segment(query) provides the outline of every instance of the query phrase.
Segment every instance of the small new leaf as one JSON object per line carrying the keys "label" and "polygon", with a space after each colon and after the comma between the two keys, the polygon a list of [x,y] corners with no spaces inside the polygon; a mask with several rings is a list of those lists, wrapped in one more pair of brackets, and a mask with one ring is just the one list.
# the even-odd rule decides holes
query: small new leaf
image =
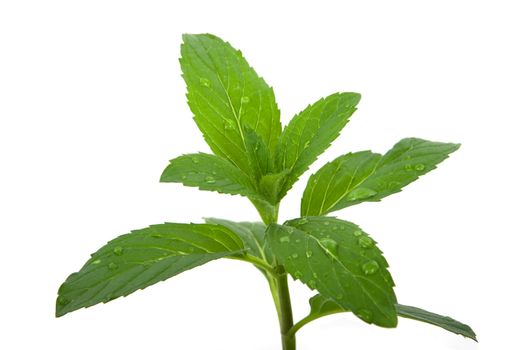
{"label": "small new leaf", "polygon": [[301,216],[322,215],[353,205],[366,201],[378,201],[391,194],[399,192],[405,186],[432,170],[450,154],[459,148],[460,144],[433,142],[416,138],[406,138],[397,143],[392,149],[383,156],[367,151],[346,154],[325,165],[317,172],[310,177],[302,198]]}
{"label": "small new leaf", "polygon": [[393,289],[394,283],[387,269],[388,265],[373,239],[353,223],[329,217],[307,217],[286,222],[286,226],[273,224],[268,227],[268,239],[279,263],[285,266],[287,272],[323,295],[333,300],[342,308],[353,312],[364,321],[384,327],[395,327],[397,323],[395,307],[396,299]]}
{"label": "small new leaf", "polygon": [[94,253],[80,271],[69,276],[59,289],[56,305],[56,316],[59,317],[65,314],[84,307],[88,307],[102,302],[106,302],[144,288],[215,259],[241,254],[244,250],[243,242],[233,232],[222,226],[203,224],[189,224],[168,223],[153,226],[120,236],[110,242]]}
{"label": "small new leaf", "polygon": [[347,93],[337,93],[321,99],[295,116],[285,128],[279,140],[276,158],[276,168],[280,171],[289,170],[288,178],[281,192],[281,199],[298,179],[317,158],[320,154],[324,152],[338,136],[341,130],[345,126],[360,100],[360,94],[349,92]]}

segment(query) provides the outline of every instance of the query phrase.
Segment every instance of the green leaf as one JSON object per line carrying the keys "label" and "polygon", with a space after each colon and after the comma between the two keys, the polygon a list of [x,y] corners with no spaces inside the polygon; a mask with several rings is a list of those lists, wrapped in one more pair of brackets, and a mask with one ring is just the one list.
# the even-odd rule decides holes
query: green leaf
{"label": "green leaf", "polygon": [[215,218],[205,218],[205,221],[210,224],[220,225],[227,228],[238,236],[243,242],[248,254],[259,258],[269,263],[274,263],[274,256],[266,242],[265,236],[266,226],[260,222],[235,222],[223,219]]}
{"label": "green leaf", "polygon": [[394,283],[387,269],[388,265],[381,252],[376,246],[375,241],[353,223],[329,217],[307,217],[286,222],[286,226],[270,225],[268,229],[268,238],[271,248],[279,261],[292,276],[306,284],[312,289],[316,289],[323,295],[335,301],[340,307],[353,312],[364,321],[385,327],[395,327],[397,323],[395,307],[396,299],[393,289]]}
{"label": "green leaf", "polygon": [[[448,331],[471,339],[477,341],[476,335],[469,325],[464,324],[449,317],[436,314],[419,308],[397,304],[396,309],[399,316],[435,325]],[[311,311],[306,320],[310,321],[328,315],[342,312],[346,312],[346,310],[342,308],[334,301],[319,294],[318,294],[310,299]]]}
{"label": "green leaf", "polygon": [[161,182],[177,182],[187,186],[199,187],[199,189],[249,197],[258,197],[259,195],[248,177],[239,169],[228,161],[217,156],[202,153],[190,154],[181,156],[170,161],[170,163],[163,172],[161,176]]}
{"label": "green leaf", "polygon": [[184,79],[187,85],[187,92],[188,102],[198,126],[202,132],[206,141],[214,153],[229,160],[235,164],[247,174],[251,173],[251,169],[245,146],[245,136],[244,125],[254,130],[263,140],[270,150],[274,150],[281,132],[280,118],[273,91],[256,73],[249,65],[240,52],[219,38],[210,34],[186,35],[183,38],[180,61]]}
{"label": "green leaf", "polygon": [[281,194],[281,198],[317,158],[337,137],[355,110],[360,98],[360,94],[348,92],[350,93],[337,93],[317,101],[295,116],[285,128],[280,138],[276,158],[276,167],[279,171],[290,170],[290,174]]}
{"label": "green leaf", "polygon": [[144,288],[215,259],[240,254],[244,249],[243,242],[232,232],[225,227],[207,224],[189,224],[167,223],[152,226],[120,236],[108,243],[95,253],[90,258],[80,271],[69,276],[59,289],[56,305],[56,316],[58,317],[78,309],[91,306],[101,302],[107,302],[121,296],[125,296],[139,289]]}
{"label": "green leaf", "polygon": [[391,194],[399,192],[405,186],[432,170],[450,154],[459,148],[460,144],[434,142],[413,138],[406,138],[397,143],[392,149],[383,156],[367,151],[346,154],[325,165],[317,172],[310,177],[302,198],[301,216],[321,215],[366,201],[378,201]]}
{"label": "green leaf", "polygon": [[399,315],[403,317],[431,324],[442,328],[453,333],[458,334],[471,339],[477,342],[476,334],[469,326],[453,319],[447,316],[444,316],[411,306],[407,306],[398,304],[396,307]]}

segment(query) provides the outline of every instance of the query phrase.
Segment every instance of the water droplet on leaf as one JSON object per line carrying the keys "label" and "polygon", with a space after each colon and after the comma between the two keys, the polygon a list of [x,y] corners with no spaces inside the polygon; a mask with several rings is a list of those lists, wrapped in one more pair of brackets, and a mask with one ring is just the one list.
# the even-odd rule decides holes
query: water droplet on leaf
{"label": "water droplet on leaf", "polygon": [[289,243],[290,241],[290,237],[288,236],[283,236],[279,238],[279,241],[282,243]]}
{"label": "water droplet on leaf", "polygon": [[410,164],[405,164],[404,169],[407,171],[411,171],[413,170],[413,166]]}
{"label": "water droplet on leaf", "polygon": [[205,87],[210,87],[211,83],[210,85],[210,80],[206,78],[202,78],[204,77],[200,78],[200,84]]}
{"label": "water droplet on leaf", "polygon": [[374,243],[372,239],[370,237],[366,236],[363,236],[359,238],[358,242],[361,247],[367,249],[373,247]]}
{"label": "water droplet on leaf", "polygon": [[296,222],[300,225],[306,224],[308,221],[306,218],[302,218],[300,219]]}
{"label": "water droplet on leaf", "polygon": [[101,262],[101,261],[102,260],[99,259],[95,260],[90,264],[95,265],[102,263]]}
{"label": "water droplet on leaf", "polygon": [[195,156],[192,156],[191,159],[191,161],[195,164],[199,163],[199,158]]}
{"label": "water droplet on leaf", "polygon": [[244,104],[248,103],[250,102],[250,98],[246,96],[243,96],[241,99],[241,103]]}
{"label": "water droplet on leaf", "polygon": [[119,256],[123,254],[123,248],[120,246],[118,246],[114,248],[113,251],[114,254]]}
{"label": "water droplet on leaf", "polygon": [[319,240],[321,241],[320,242],[331,254],[336,255],[337,251],[338,245],[336,241],[330,238],[323,238]]}
{"label": "water droplet on leaf", "polygon": [[300,279],[303,275],[302,272],[298,271],[295,271],[293,275],[296,279]]}
{"label": "water droplet on leaf", "polygon": [[118,265],[116,263],[112,262],[108,264],[108,269],[114,271],[112,270],[116,270],[118,267]]}
{"label": "water droplet on leaf", "polygon": [[374,260],[372,260],[367,262],[362,265],[362,270],[365,275],[370,275],[374,274],[378,271],[379,267],[378,263]]}
{"label": "water droplet on leaf", "polygon": [[361,230],[357,230],[353,232],[353,235],[356,237],[358,237],[362,235],[363,233]]}
{"label": "water droplet on leaf", "polygon": [[340,300],[343,299],[343,294],[338,294],[336,297],[336,299]]}
{"label": "water droplet on leaf", "polygon": [[306,253],[306,257],[309,258],[313,255],[313,252],[311,250],[307,250]]}
{"label": "water droplet on leaf", "polygon": [[205,176],[205,182],[209,184],[214,184],[216,182],[215,178],[211,176],[207,176],[206,178]]}
{"label": "water droplet on leaf", "polygon": [[425,165],[423,164],[416,164],[415,166],[415,170],[419,171],[423,171],[425,169]]}
{"label": "water droplet on leaf", "polygon": [[378,193],[377,192],[371,189],[364,187],[360,187],[362,188],[353,189],[347,197],[348,200],[352,201],[359,200],[363,200],[374,196]]}
{"label": "water droplet on leaf", "polygon": [[316,287],[316,281],[314,280],[310,280],[308,281],[308,285],[311,289],[315,289]]}
{"label": "water droplet on leaf", "polygon": [[294,253],[290,256],[293,256],[291,257],[295,259],[298,258],[298,254],[296,253]]}

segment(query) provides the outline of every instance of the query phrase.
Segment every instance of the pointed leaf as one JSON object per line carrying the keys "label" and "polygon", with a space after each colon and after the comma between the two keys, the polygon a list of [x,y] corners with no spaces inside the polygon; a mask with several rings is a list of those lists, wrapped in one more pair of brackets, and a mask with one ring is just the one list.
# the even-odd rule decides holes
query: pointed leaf
{"label": "pointed leaf", "polygon": [[346,154],[325,165],[316,173],[311,176],[306,187],[302,200],[301,216],[321,215],[366,201],[378,201],[391,194],[400,192],[402,188],[432,170],[450,154],[459,148],[460,144],[434,142],[413,138],[408,138],[400,141],[388,152],[383,156],[367,151]]}
{"label": "pointed leaf", "polygon": [[208,34],[191,35],[187,34],[183,36],[180,61],[184,79],[187,85],[187,94],[189,106],[194,114],[194,118],[209,145],[214,153],[231,161],[246,173],[250,175],[251,170],[244,143],[245,135],[242,125],[247,125],[262,137],[268,148],[274,150],[281,132],[281,127],[278,110],[273,91],[256,73],[249,65],[240,52],[234,48],[228,43],[215,36]]}
{"label": "pointed leaf", "polygon": [[78,309],[91,306],[101,302],[107,302],[121,296],[125,296],[137,290],[141,289],[218,258],[240,254],[244,249],[243,243],[233,232],[222,226],[203,224],[187,224],[168,223],[156,225],[117,237],[92,255],[80,271],[69,276],[59,289],[56,307],[56,316],[58,317]]}
{"label": "pointed leaf", "polygon": [[280,138],[277,150],[276,162],[278,170],[290,170],[290,174],[282,192],[282,197],[317,158],[337,137],[355,110],[360,98],[360,94],[348,92],[350,93],[336,93],[320,100],[309,106],[294,117],[284,130]]}
{"label": "pointed leaf", "polygon": [[[397,304],[396,309],[399,316],[431,324],[439,327],[451,332],[477,341],[476,335],[470,326],[466,325],[447,316],[443,316],[424,310],[414,307]],[[308,319],[313,320],[328,315],[347,311],[339,306],[336,302],[319,294],[317,294],[310,299],[309,301],[311,309]]]}
{"label": "pointed leaf", "polygon": [[477,342],[477,338],[476,335],[470,326],[466,325],[447,316],[440,315],[421,309],[414,307],[397,304],[397,310],[398,314],[403,317],[431,324],[442,328],[453,333],[458,334],[471,339]]}
{"label": "pointed leaf", "polygon": [[170,163],[163,172],[161,176],[161,182],[177,182],[187,186],[199,187],[199,189],[236,195],[236,194],[248,197],[257,197],[259,196],[249,178],[239,169],[228,161],[217,156],[202,153],[190,154],[181,156],[170,161]]}
{"label": "pointed leaf", "polygon": [[271,247],[278,260],[293,277],[300,280],[312,289],[316,289],[323,295],[334,300],[339,306],[354,313],[364,321],[385,327],[395,327],[397,323],[395,307],[396,299],[393,289],[394,283],[387,269],[388,265],[374,241],[357,226],[352,223],[334,218],[322,217],[308,217],[286,222],[287,226],[269,225],[268,238]]}

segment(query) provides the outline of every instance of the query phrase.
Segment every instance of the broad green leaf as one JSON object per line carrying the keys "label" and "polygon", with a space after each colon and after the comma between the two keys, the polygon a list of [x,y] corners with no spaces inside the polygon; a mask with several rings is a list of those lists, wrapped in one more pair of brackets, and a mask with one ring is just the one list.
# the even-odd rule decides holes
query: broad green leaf
{"label": "broad green leaf", "polygon": [[335,301],[340,307],[353,312],[364,321],[385,327],[395,327],[397,323],[395,307],[396,299],[393,289],[394,283],[387,269],[388,265],[381,252],[377,247],[374,240],[353,223],[329,217],[306,217],[286,222],[286,226],[270,225],[268,231],[269,243],[279,263],[283,265],[287,272],[321,294]]}
{"label": "broad green leaf", "polygon": [[181,156],[170,161],[170,163],[163,172],[161,176],[161,182],[176,182],[181,183],[186,186],[198,187],[202,190],[215,191],[220,193],[224,193],[249,197],[257,197],[259,196],[249,178],[239,169],[228,161],[217,156],[202,153],[190,154]]}
{"label": "broad green leaf", "polygon": [[[453,333],[461,335],[477,341],[476,335],[470,326],[466,325],[447,316],[440,315],[421,309],[415,307],[396,304],[396,309],[399,316],[431,324],[437,326]],[[307,319],[312,320],[328,315],[342,312],[346,312],[346,310],[342,308],[334,301],[319,294],[318,294],[311,298],[309,302],[311,307],[311,311]]]}
{"label": "broad green leaf", "polygon": [[248,127],[244,128],[245,132],[245,144],[249,161],[252,171],[253,178],[255,179],[256,183],[259,183],[260,179],[265,175],[269,173],[273,170],[272,157],[269,150],[267,146],[260,136],[253,130]]}
{"label": "broad green leaf", "polygon": [[235,222],[223,219],[215,218],[205,218],[205,221],[210,224],[220,225],[225,227],[237,235],[243,242],[248,254],[252,255],[270,263],[274,262],[273,254],[266,242],[265,237],[266,226],[260,222]]}
{"label": "broad green leaf", "polygon": [[229,160],[235,164],[247,174],[252,173],[245,145],[245,136],[244,125],[254,130],[263,140],[270,150],[274,150],[281,132],[280,118],[273,91],[245,60],[240,51],[236,50],[228,43],[215,36],[208,34],[191,35],[187,34],[183,36],[180,62],[187,88],[188,103],[194,115],[194,118],[204,137],[214,153]]}
{"label": "broad green leaf", "polygon": [[232,232],[225,227],[207,224],[189,224],[168,223],[152,226],[120,236],[109,242],[94,254],[81,269],[80,271],[69,276],[59,289],[56,307],[56,316],[58,317],[78,309],[91,306],[101,302],[107,302],[121,296],[125,296],[137,290],[142,289],[210,261],[223,257],[241,254],[244,250],[243,242]]}
{"label": "broad green leaf", "polygon": [[442,328],[453,333],[467,337],[477,342],[477,338],[475,332],[467,325],[453,319],[447,316],[444,316],[411,306],[407,306],[398,304],[396,307],[399,315],[403,317],[431,324]]}
{"label": "broad green leaf", "polygon": [[317,158],[337,137],[355,110],[360,98],[360,94],[348,92],[350,93],[337,93],[317,101],[295,116],[285,128],[280,138],[276,158],[276,168],[280,171],[289,170],[290,174],[281,194],[281,198]]}
{"label": "broad green leaf", "polygon": [[321,215],[366,201],[378,201],[387,196],[401,191],[403,187],[416,180],[421,176],[432,170],[450,154],[459,148],[460,144],[434,142],[413,138],[406,138],[397,143],[392,149],[383,156],[367,151],[347,154],[339,157],[323,166],[320,170],[311,176],[306,187],[302,200],[301,216]]}

